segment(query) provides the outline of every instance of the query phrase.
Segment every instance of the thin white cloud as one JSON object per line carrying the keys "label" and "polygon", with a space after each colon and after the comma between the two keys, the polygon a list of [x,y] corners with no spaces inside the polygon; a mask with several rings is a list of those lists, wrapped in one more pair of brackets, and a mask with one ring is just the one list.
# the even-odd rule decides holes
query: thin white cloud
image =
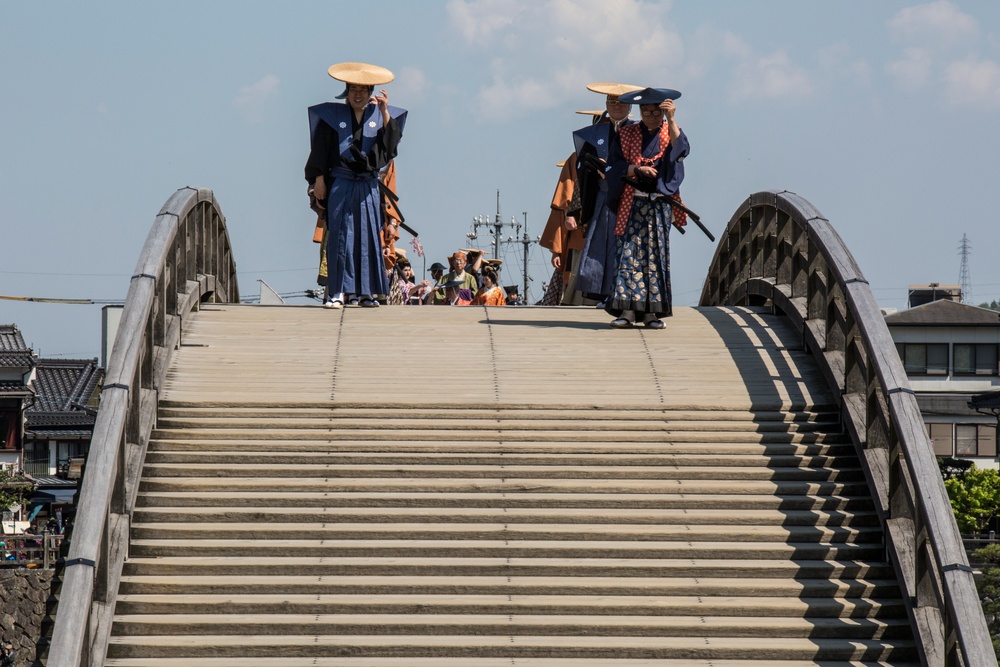
{"label": "thin white cloud", "polygon": [[951,103],[957,105],[984,107],[990,109],[1000,109],[1000,64],[991,60],[969,58],[964,60],[954,62],[946,68],[943,77],[945,85],[945,97]]}
{"label": "thin white cloud", "polygon": [[406,107],[406,106],[422,100],[427,93],[428,80],[424,71],[417,67],[407,66],[395,72],[396,77],[387,91],[390,96],[390,104],[396,105],[398,100],[399,106]]}
{"label": "thin white cloud", "polygon": [[894,39],[902,41],[917,41],[925,48],[943,47],[966,42],[978,36],[979,28],[975,19],[962,11],[954,4],[947,0],[937,0],[932,2],[901,9],[888,23],[890,34]]}
{"label": "thin white cloud", "polygon": [[249,124],[260,123],[264,118],[264,114],[268,103],[277,96],[279,83],[278,77],[268,74],[255,83],[241,89],[235,99],[234,104]]}
{"label": "thin white cloud", "polygon": [[925,49],[917,48],[909,48],[904,50],[902,57],[887,64],[885,68],[886,72],[899,88],[910,91],[915,91],[925,86],[931,77],[932,62],[929,54]]}
{"label": "thin white cloud", "polygon": [[762,55],[755,52],[753,48],[738,36],[728,33],[723,36],[721,44],[724,52],[738,60],[734,70],[734,80],[729,92],[729,98],[732,103],[744,103],[756,100],[799,99],[812,95],[815,90],[815,85],[804,68],[792,62],[787,53],[783,51]]}
{"label": "thin white cloud", "polygon": [[839,80],[846,79],[857,85],[867,85],[871,83],[872,77],[871,65],[864,58],[858,58],[847,42],[841,42],[819,49],[817,53],[817,60],[823,72],[832,79]]}
{"label": "thin white cloud", "polygon": [[814,86],[805,70],[791,62],[787,54],[782,51],[745,61],[737,70],[737,82],[732,91],[731,98],[735,101],[747,101],[760,98],[773,99],[785,98],[790,99],[806,97],[812,94]]}
{"label": "thin white cloud", "polygon": [[[683,43],[680,36],[666,27],[668,3],[652,3],[634,0],[545,0],[534,2],[508,0],[451,1],[448,6],[452,24],[471,49],[490,38],[504,46],[490,68],[492,80],[482,85],[477,96],[482,118],[491,121],[515,119],[537,110],[555,107],[580,93],[587,81],[612,80],[645,85],[677,86],[678,74],[663,65],[683,62]],[[638,35],[635,26],[643,26]]]}
{"label": "thin white cloud", "polygon": [[524,9],[525,3],[515,0],[450,0],[446,8],[450,23],[467,43],[478,43],[488,41],[497,33],[512,25],[516,16]]}
{"label": "thin white cloud", "polygon": [[[944,99],[951,105],[983,108],[993,110],[1000,108],[1000,63],[981,54],[982,44],[980,27],[976,19],[960,10],[954,3],[947,0],[938,0],[900,10],[887,24],[890,36],[897,42],[911,45],[896,59],[889,62],[884,69],[898,87],[912,92],[938,85],[944,92]],[[992,44],[994,36],[986,35],[987,46]]]}

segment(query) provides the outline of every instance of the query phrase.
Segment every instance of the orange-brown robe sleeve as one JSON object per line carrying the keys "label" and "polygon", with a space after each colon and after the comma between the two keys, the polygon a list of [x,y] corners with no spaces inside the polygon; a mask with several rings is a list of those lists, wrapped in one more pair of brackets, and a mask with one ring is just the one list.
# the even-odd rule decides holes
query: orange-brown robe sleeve
{"label": "orange-brown robe sleeve", "polygon": [[565,226],[566,216],[570,213],[576,187],[577,174],[576,167],[576,153],[574,152],[564,162],[552,200],[548,221],[538,243],[559,256],[563,270],[564,280],[568,280],[571,273],[570,250],[583,250],[585,238],[581,228],[569,232]]}
{"label": "orange-brown robe sleeve", "polygon": [[[382,237],[383,247],[389,250],[384,257],[386,269],[392,269],[396,263],[395,243],[400,237],[397,224],[403,219],[396,204],[387,197],[382,196],[383,208],[385,215],[385,224],[382,230]],[[380,178],[384,185],[395,194],[396,190],[396,174],[394,161],[390,161],[384,171],[380,174]]]}

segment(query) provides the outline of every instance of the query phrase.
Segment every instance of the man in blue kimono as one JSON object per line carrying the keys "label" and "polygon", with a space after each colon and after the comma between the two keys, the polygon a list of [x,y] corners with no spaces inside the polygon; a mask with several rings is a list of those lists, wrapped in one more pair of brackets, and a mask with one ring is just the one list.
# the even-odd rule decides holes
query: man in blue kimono
{"label": "man in blue kimono", "polygon": [[390,82],[395,77],[388,69],[362,63],[342,63],[328,68],[330,76],[345,83],[347,87],[337,99],[346,99],[346,103],[323,103],[309,108],[311,151],[305,167],[305,176],[320,207],[326,211],[327,239],[328,288],[325,307],[342,308],[352,294],[362,307],[378,307],[375,295],[388,294],[389,288],[383,261],[382,229],[385,223],[378,175],[396,155],[406,116],[405,110],[389,106],[385,89],[374,95],[374,86]]}
{"label": "man in blue kimono", "polygon": [[573,135],[577,156],[582,206],[581,221],[587,231],[577,273],[575,289],[583,293],[584,298],[603,303],[611,293],[617,261],[616,250],[616,238],[613,232],[615,212],[608,207],[608,181],[604,178],[603,169],[606,165],[613,145],[617,143],[621,128],[633,122],[628,119],[631,106],[619,100],[619,96],[642,88],[632,85],[606,82],[590,83],[587,89],[606,95],[606,114],[593,124],[575,131]]}

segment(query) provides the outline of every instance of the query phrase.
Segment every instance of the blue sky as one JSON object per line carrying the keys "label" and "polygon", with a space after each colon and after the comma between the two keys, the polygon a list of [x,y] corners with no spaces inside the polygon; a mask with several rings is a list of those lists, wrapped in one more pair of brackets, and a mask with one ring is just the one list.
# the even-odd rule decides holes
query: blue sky
{"label": "blue sky", "polygon": [[[0,295],[123,300],[142,243],[159,208],[177,188],[190,185],[214,189],[228,220],[243,295],[256,295],[260,278],[284,294],[314,287],[316,255],[302,172],[308,149],[306,106],[331,99],[342,89],[325,72],[336,61],[367,61],[393,70],[389,101],[410,111],[398,160],[400,201],[408,222],[419,231],[430,263],[465,245],[473,216],[495,213],[498,188],[505,221],[514,216],[536,236],[545,222],[560,161],[572,151],[571,132],[584,123],[574,111],[601,107],[601,97],[585,89],[587,82],[607,80],[682,90],[677,118],[693,144],[683,191],[686,202],[718,233],[747,195],[773,188],[792,190],[811,202],[832,222],[856,257],[882,306],[903,307],[910,283],[958,283],[962,234],[971,238],[972,301],[1000,298],[1000,262],[996,262],[1000,91],[1000,3],[843,0],[677,0],[670,2],[567,0],[453,0],[438,2],[248,2],[5,2],[0,15]],[[29,344],[46,357],[99,357],[101,307],[0,301],[0,322],[18,324]],[[672,241],[675,304],[695,306],[715,246],[695,230]],[[546,251],[534,248],[529,265],[535,299],[551,274]],[[505,250],[505,283],[520,283],[520,245]]]}

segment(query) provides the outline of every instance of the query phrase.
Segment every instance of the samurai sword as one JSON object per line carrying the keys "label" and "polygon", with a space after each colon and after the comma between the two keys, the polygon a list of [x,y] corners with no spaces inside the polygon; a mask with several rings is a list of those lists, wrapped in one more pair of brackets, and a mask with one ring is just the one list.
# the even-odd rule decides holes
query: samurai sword
{"label": "samurai sword", "polygon": [[[680,202],[675,199],[671,196],[664,195],[665,199],[674,207],[686,213],[713,243],[716,240],[714,236],[700,220],[700,216]],[[627,177],[623,177],[622,181],[638,189],[639,183],[634,179]],[[679,227],[677,229],[683,234],[685,230]]]}
{"label": "samurai sword", "polygon": [[383,183],[381,179],[376,179],[381,193],[389,199],[400,216],[399,223],[400,227],[415,237],[419,236],[418,232],[417,232],[406,224],[401,210],[398,205],[399,198],[395,192]]}

